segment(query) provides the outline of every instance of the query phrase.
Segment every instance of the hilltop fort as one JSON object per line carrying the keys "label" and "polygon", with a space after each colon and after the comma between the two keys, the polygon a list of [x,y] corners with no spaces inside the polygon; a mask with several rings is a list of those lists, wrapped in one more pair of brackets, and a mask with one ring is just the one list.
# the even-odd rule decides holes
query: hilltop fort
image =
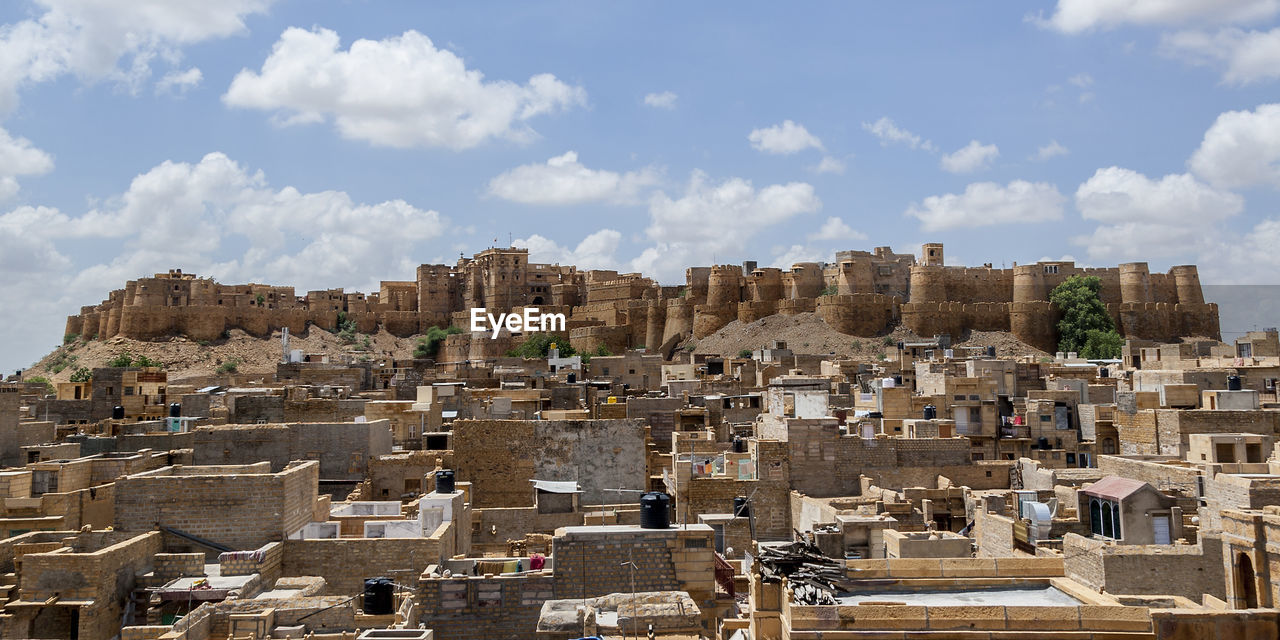
{"label": "hilltop fort", "polygon": [[[670,349],[681,342],[710,335],[736,319],[747,323],[775,314],[792,315],[813,311],[835,330],[853,336],[879,336],[900,323],[918,335],[960,334],[967,330],[1007,331],[1023,342],[1048,351],[1055,350],[1057,311],[1048,298],[1053,288],[1073,275],[1097,276],[1101,282],[1101,297],[1123,337],[1167,341],[1183,336],[1220,337],[1217,306],[1205,302],[1195,265],[1174,266],[1166,273],[1151,273],[1146,263],[1137,262],[1106,268],[1082,268],[1069,261],[1045,261],[1008,268],[945,266],[943,244],[924,244],[920,257],[895,253],[888,247],[838,253],[834,263],[799,262],[787,270],[757,266],[755,262],[687,268],[684,286],[663,286],[642,274],[580,269],[571,265],[531,263],[525,248],[490,248],[450,265],[420,265],[413,281],[383,281],[377,293],[317,290],[298,296],[293,287],[256,284],[228,285],[177,270],[131,281],[98,305],[85,307],[67,320],[66,334],[102,339],[120,336],[144,341],[182,334],[194,340],[213,340],[234,328],[262,338],[283,327],[301,333],[310,325],[334,331],[342,320],[352,320],[360,333],[382,329],[399,337],[420,334],[433,326],[469,328],[469,309],[479,307],[503,314],[537,306],[544,313],[564,313],[574,348],[587,351],[603,345],[614,352],[640,347]],[[443,358],[492,358],[509,348],[508,340],[475,339],[466,333],[448,338]]]}

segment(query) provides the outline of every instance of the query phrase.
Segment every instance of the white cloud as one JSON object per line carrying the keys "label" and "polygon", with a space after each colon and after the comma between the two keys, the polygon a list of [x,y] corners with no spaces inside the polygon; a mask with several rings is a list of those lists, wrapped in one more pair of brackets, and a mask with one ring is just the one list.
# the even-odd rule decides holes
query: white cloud
{"label": "white cloud", "polygon": [[914,149],[921,149],[932,152],[936,150],[933,143],[910,131],[900,128],[888,117],[882,117],[874,123],[862,123],[862,127],[880,140],[882,146],[899,143]]}
{"label": "white cloud", "polygon": [[748,136],[753,148],[766,153],[789,155],[810,148],[823,149],[822,142],[804,127],[790,120],[785,120],[782,124],[752,130]]}
{"label": "white cloud", "polygon": [[922,230],[931,231],[1005,224],[1034,223],[1061,219],[1065,199],[1052,184],[1014,180],[1005,187],[993,182],[971,183],[962,194],[948,194],[926,197],[921,204],[909,207],[905,214],[920,220]]}
{"label": "white cloud", "polygon": [[669,91],[665,91],[660,93],[650,93],[645,95],[643,101],[645,105],[655,108],[670,110],[675,109],[678,98],[676,93]]}
{"label": "white cloud", "polygon": [[782,269],[789,269],[796,264],[808,262],[829,262],[833,252],[816,247],[799,244],[794,244],[786,247],[775,247],[773,260],[770,266]]}
{"label": "white cloud", "polygon": [[514,245],[529,248],[529,258],[530,262],[568,264],[576,265],[583,269],[616,269],[618,265],[616,253],[622,237],[620,232],[610,229],[602,229],[587,236],[574,248],[563,247],[554,241],[537,234],[523,239],[517,239]]}
{"label": "white cloud", "polygon": [[694,171],[682,196],[674,199],[660,191],[652,196],[649,204],[650,222],[645,234],[656,243],[631,262],[632,269],[653,275],[666,283],[683,278],[685,267],[740,255],[751,238],[799,214],[817,211],[822,206],[811,185],[798,182],[771,185],[757,190],[749,180],[734,177],[715,184],[702,171]]}
{"label": "white cloud", "polygon": [[1133,170],[1113,166],[1097,170],[1094,175],[1077,189],[1075,196],[1077,206],[1084,218],[1109,223],[1132,221],[1149,222],[1165,222],[1195,226],[1239,213],[1243,208],[1243,198],[1236,194],[1215,189],[1197,180],[1189,174],[1174,174],[1155,180]]}
{"label": "white cloud", "polygon": [[1071,35],[1098,29],[1109,29],[1124,25],[1159,26],[1194,23],[1245,23],[1268,19],[1280,11],[1280,0],[1059,0],[1052,16],[1046,20],[1036,20],[1042,25]]}
{"label": "white cloud", "polygon": [[939,165],[945,170],[952,173],[968,173],[987,169],[990,165],[999,155],[998,147],[994,144],[983,145],[978,140],[971,140],[967,145],[950,154],[942,155]]}
{"label": "white cloud", "polygon": [[1231,188],[1264,185],[1280,187],[1280,104],[1264,104],[1251,111],[1232,111],[1221,113],[1206,132],[1200,145],[1188,162],[1190,169],[1199,177],[1218,187]]}
{"label": "white cloud", "polygon": [[156,93],[183,93],[199,85],[203,78],[203,74],[199,68],[194,67],[181,71],[171,71],[156,83]]}
{"label": "white cloud", "polygon": [[811,169],[817,173],[828,173],[843,174],[846,168],[845,162],[838,158],[831,156],[824,156],[818,164]]}
{"label": "white cloud", "polygon": [[1193,64],[1215,67],[1221,69],[1223,83],[1234,85],[1244,85],[1280,78],[1280,28],[1264,31],[1246,31],[1236,28],[1226,28],[1211,34],[1200,31],[1185,31],[1162,36],[1160,49],[1164,54],[1185,60]]}
{"label": "white cloud", "polygon": [[819,229],[814,233],[809,235],[809,240],[833,240],[837,241],[850,240],[864,240],[869,239],[867,235],[852,228],[848,225],[839,217],[829,217]]}
{"label": "white cloud", "polygon": [[50,81],[71,73],[88,82],[112,79],[135,91],[151,75],[151,63],[157,58],[173,63],[181,58],[179,47],[245,32],[245,17],[267,11],[273,0],[56,0],[36,0],[45,11],[37,17],[6,25],[0,33],[0,110],[11,110],[17,103],[17,92],[22,85]]}
{"label": "white cloud", "polygon": [[1094,84],[1094,79],[1090,74],[1082,72],[1068,78],[1068,83],[1082,89],[1086,89]]}
{"label": "white cloud", "polygon": [[1038,148],[1036,152],[1030,159],[1037,161],[1045,161],[1055,157],[1069,155],[1069,149],[1059,143],[1055,140],[1052,140],[1048,143]]}
{"label": "white cloud", "polygon": [[52,170],[54,165],[52,157],[44,151],[34,147],[29,140],[21,137],[14,138],[6,129],[0,128],[0,200],[8,199],[16,194],[19,189],[18,176],[43,175]]}
{"label": "white cloud", "polygon": [[[420,209],[398,199],[374,204],[357,203],[341,190],[303,193],[292,187],[271,188],[262,172],[253,172],[220,153],[210,153],[195,163],[167,161],[136,177],[122,194],[106,199],[104,205],[73,217],[51,208],[21,207],[0,215],[0,270],[24,276],[0,280],[0,299],[30,301],[31,305],[0,305],[0,344],[34,344],[36,350],[59,341],[65,315],[99,299],[128,280],[177,267],[228,282],[265,282],[296,286],[299,291],[340,286],[371,291],[381,279],[410,276],[422,259],[416,253],[451,229],[448,220],[435,211]],[[115,249],[96,264],[79,263],[84,241]]]}
{"label": "white cloud", "polygon": [[563,205],[596,202],[633,203],[638,201],[642,191],[659,183],[659,173],[651,167],[624,173],[590,169],[579,163],[577,153],[569,151],[542,164],[522,165],[501,174],[490,181],[487,191],[492,195],[506,200],[528,204],[542,204]]}
{"label": "white cloud", "polygon": [[1220,222],[1243,211],[1244,201],[1239,195],[1216,189],[1197,180],[1189,174],[1167,175],[1157,180],[1126,168],[1111,167],[1100,169],[1076,190],[1076,205],[1083,218],[1101,223],[1091,235],[1074,239],[1079,244],[1085,245],[1090,258],[1100,261],[1154,258],[1181,255],[1204,249],[1218,234]]}
{"label": "white cloud", "polygon": [[457,150],[475,147],[495,138],[527,142],[537,135],[526,123],[536,116],[587,104],[585,89],[566,84],[547,72],[532,76],[524,86],[504,80],[486,81],[482,72],[467,68],[463,60],[448,50],[438,49],[426,35],[410,30],[400,36],[377,40],[356,40],[343,52],[336,32],[326,29],[307,30],[286,28],[258,73],[247,69],[238,73],[222,100],[230,106],[274,111],[282,124],[316,123],[331,117],[343,137],[391,147],[444,147]]}

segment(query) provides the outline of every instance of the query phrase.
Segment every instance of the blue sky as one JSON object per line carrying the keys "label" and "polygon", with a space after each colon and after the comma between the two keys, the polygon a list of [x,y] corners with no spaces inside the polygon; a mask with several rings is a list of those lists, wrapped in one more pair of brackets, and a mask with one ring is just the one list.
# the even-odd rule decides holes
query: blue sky
{"label": "blue sky", "polygon": [[0,364],[7,371],[27,365],[60,341],[64,317],[137,277],[174,267],[233,281],[372,290],[381,279],[409,279],[420,262],[447,262],[512,238],[545,261],[642,272],[672,284],[688,265],[754,261],[776,266],[882,245],[916,253],[921,242],[945,241],[950,263],[1005,265],[1066,256],[1093,267],[1147,259],[1154,269],[1197,262],[1206,283],[1270,283],[1279,257],[1280,117],[1280,0],[1079,0],[973,3],[609,3],[304,2],[300,0],[34,0],[0,5]]}

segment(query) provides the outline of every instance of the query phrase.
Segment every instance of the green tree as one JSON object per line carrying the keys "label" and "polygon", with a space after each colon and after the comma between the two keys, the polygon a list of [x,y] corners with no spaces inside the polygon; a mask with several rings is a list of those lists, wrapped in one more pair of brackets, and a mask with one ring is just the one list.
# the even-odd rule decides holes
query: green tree
{"label": "green tree", "polygon": [[69,344],[75,341],[79,338],[79,334],[72,333],[64,335],[64,345]]}
{"label": "green tree", "polygon": [[262,294],[258,294],[255,299],[258,307],[264,306],[265,302],[265,298]]}
{"label": "green tree", "polygon": [[89,382],[92,378],[92,372],[86,367],[81,366],[76,368],[70,376],[70,382],[76,383]]}
{"label": "green tree", "polygon": [[751,358],[753,353],[751,349],[741,349],[738,353],[738,358]]}
{"label": "green tree", "polygon": [[1050,300],[1063,315],[1057,326],[1059,337],[1058,351],[1076,352],[1086,359],[1118,358],[1124,342],[1116,330],[1113,322],[1099,296],[1101,286],[1100,279],[1095,276],[1072,276],[1056,287],[1050,294]]}
{"label": "green tree", "polygon": [[419,337],[413,354],[414,358],[434,358],[438,353],[440,347],[443,342],[448,336],[462,333],[461,329],[451,326],[445,329],[433,326],[429,328],[424,337]]}
{"label": "green tree", "polygon": [[609,356],[613,355],[610,349],[606,345],[602,344],[595,349],[593,356]]}
{"label": "green tree", "polygon": [[546,358],[552,344],[555,344],[561,357],[572,357],[576,352],[570,344],[568,337],[562,334],[540,333],[533,333],[518,347],[508,352],[507,356],[526,358]]}
{"label": "green tree", "polygon": [[164,367],[163,363],[159,361],[151,359],[144,355],[138,355],[133,362],[133,366],[140,367]]}
{"label": "green tree", "polygon": [[41,376],[34,376],[30,377],[24,377],[22,381],[26,383],[43,384],[47,394],[51,394],[55,392],[54,386],[48,378]]}
{"label": "green tree", "polygon": [[106,361],[106,366],[119,368],[124,367],[129,367],[133,365],[133,360],[132,355],[127,350]]}
{"label": "green tree", "polygon": [[241,360],[237,358],[232,357],[222,363],[217,369],[217,373],[223,374],[236,373]]}
{"label": "green tree", "polygon": [[819,294],[820,296],[838,295],[838,287],[835,285],[829,285],[822,290]]}

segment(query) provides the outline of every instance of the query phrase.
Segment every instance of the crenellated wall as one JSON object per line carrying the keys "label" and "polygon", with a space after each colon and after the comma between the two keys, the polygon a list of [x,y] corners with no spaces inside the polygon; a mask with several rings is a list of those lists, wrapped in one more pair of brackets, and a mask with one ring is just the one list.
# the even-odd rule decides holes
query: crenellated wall
{"label": "crenellated wall", "polygon": [[774,300],[762,300],[742,302],[737,305],[737,320],[743,323],[751,323],[777,313],[778,302],[775,298]]}
{"label": "crenellated wall", "polygon": [[879,294],[860,293],[845,295],[831,295],[819,297],[816,303],[816,312],[828,326],[843,334],[858,336],[873,336],[890,329],[898,317],[899,299]]}
{"label": "crenellated wall", "polygon": [[619,354],[623,353],[631,346],[629,342],[630,333],[627,326],[593,326],[577,328],[570,331],[570,345],[579,353],[592,354],[602,345],[608,349],[610,353]]}
{"label": "crenellated wall", "polygon": [[694,339],[700,339],[714,333],[737,318],[737,310],[738,304],[734,302],[726,302],[718,305],[705,304],[701,305],[696,305],[693,317],[693,335]]}

